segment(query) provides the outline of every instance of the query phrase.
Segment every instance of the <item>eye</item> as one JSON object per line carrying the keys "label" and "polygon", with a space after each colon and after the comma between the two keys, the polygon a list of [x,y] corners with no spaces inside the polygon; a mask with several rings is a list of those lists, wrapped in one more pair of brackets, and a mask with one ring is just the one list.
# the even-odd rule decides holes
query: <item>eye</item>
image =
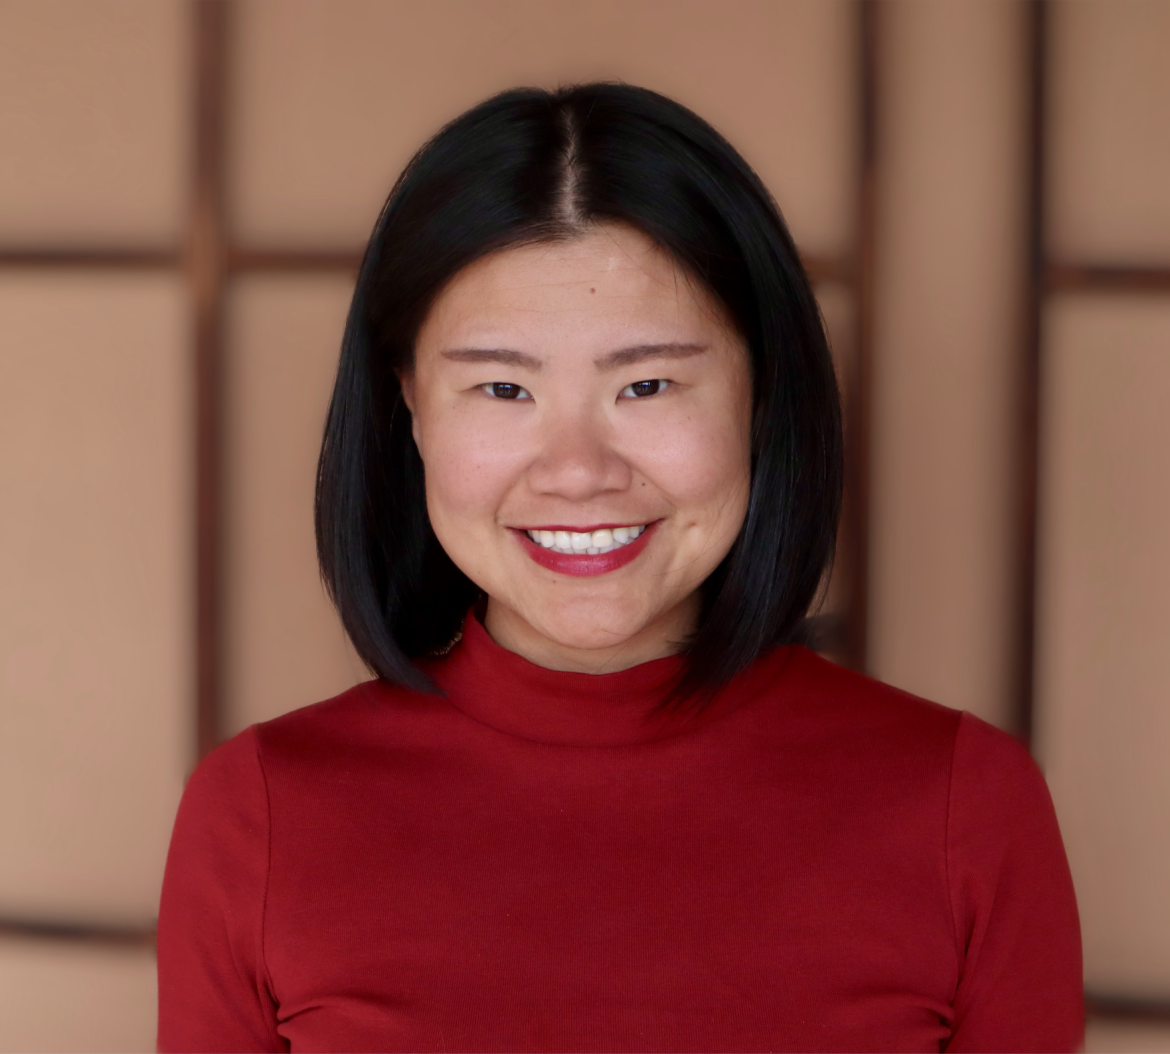
{"label": "eye", "polygon": [[529,399],[533,397],[522,387],[515,384],[503,382],[492,382],[480,386],[485,393],[496,398],[512,400],[523,399]]}
{"label": "eye", "polygon": [[641,398],[657,394],[663,390],[669,382],[661,379],[652,379],[636,382],[626,386],[619,394],[619,398]]}

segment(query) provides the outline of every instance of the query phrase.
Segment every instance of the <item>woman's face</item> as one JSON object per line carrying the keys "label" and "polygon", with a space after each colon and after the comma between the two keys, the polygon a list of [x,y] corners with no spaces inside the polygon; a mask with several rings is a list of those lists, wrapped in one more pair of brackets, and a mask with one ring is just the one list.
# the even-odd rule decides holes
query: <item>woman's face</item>
{"label": "woman's face", "polygon": [[497,642],[546,667],[594,672],[620,669],[673,652],[691,630],[698,610],[697,588],[727,554],[745,518],[749,486],[750,367],[745,347],[711,297],[646,236],[624,225],[605,224],[573,240],[514,248],[488,257],[460,272],[439,296],[419,333],[413,371],[401,379],[425,471],[427,506],[436,535],[451,559],[488,595],[487,628]]}

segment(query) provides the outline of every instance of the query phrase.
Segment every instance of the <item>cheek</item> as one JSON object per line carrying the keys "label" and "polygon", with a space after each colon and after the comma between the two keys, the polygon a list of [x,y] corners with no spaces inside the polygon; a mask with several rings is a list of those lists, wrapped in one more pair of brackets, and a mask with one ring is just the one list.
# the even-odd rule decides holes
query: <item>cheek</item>
{"label": "cheek", "polygon": [[632,446],[638,452],[636,459],[644,474],[683,513],[690,512],[699,517],[726,509],[741,494],[746,498],[750,463],[747,422],[724,405],[692,408],[666,414],[650,427],[640,428]]}
{"label": "cheek", "polygon": [[499,408],[448,408],[424,414],[422,427],[427,501],[432,520],[456,526],[468,525],[469,521],[494,520],[495,513],[522,471],[525,460],[523,451],[516,442],[516,432],[507,428]]}

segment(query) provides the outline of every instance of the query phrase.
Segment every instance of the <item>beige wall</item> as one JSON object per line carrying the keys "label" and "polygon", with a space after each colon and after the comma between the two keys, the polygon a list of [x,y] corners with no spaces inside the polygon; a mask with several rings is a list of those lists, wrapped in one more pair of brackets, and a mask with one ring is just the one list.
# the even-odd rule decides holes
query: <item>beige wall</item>
{"label": "beige wall", "polygon": [[99,246],[166,248],[175,245],[183,232],[189,161],[187,118],[191,84],[186,9],[181,3],[146,0],[97,0],[91,4],[65,0],[4,0],[0,5],[0,136],[4,160],[0,167],[0,242],[4,247]]}
{"label": "beige wall", "polygon": [[1024,62],[1022,5],[965,0],[941,5],[930,0],[900,0],[882,7],[883,48],[875,340],[870,622],[872,671],[884,680],[1004,726],[1009,722],[1014,565],[1012,453],[1023,278]]}
{"label": "beige wall", "polygon": [[[1170,777],[1170,668],[1166,643],[1170,636],[1170,563],[1166,551],[1170,480],[1166,451],[1170,448],[1170,297],[1166,292],[1117,295],[1068,292],[1049,299],[1044,319],[1045,358],[1041,477],[1037,664],[1038,756],[1047,770],[1068,848],[1083,918],[1087,984],[1100,990],[1170,998],[1170,918],[1165,893],[1170,886]],[[1121,4],[1092,1],[1053,5],[1049,241],[1060,261],[1170,267],[1170,139],[1165,116],[1170,112],[1170,4],[1143,1]]]}
{"label": "beige wall", "polygon": [[0,937],[0,1049],[7,1051],[56,1051],[119,1052],[154,1050],[157,999],[154,953],[146,949],[94,947],[81,943]]}
{"label": "beige wall", "polygon": [[251,724],[332,696],[369,676],[349,644],[318,575],[313,527],[313,500],[316,460],[338,356],[338,343],[353,286],[350,278],[334,276],[253,276],[237,282],[229,303],[227,448],[232,452],[227,466],[228,526],[227,580],[228,584],[226,732],[233,733]]}
{"label": "beige wall", "polygon": [[1170,551],[1166,545],[1170,510],[1170,297],[1099,295],[1059,296],[1049,307],[1043,476],[1039,664],[1039,747],[1059,809],[1083,912],[1087,981],[1097,989],[1159,995],[1170,991],[1170,839],[1166,839],[1170,781],[1167,748],[1170,742]]}
{"label": "beige wall", "polygon": [[189,522],[186,310],[180,285],[174,276],[15,272],[0,272],[0,495],[0,829],[3,833],[0,913],[144,923],[154,915],[168,831],[189,761]]}
{"label": "beige wall", "polygon": [[625,79],[666,93],[695,108],[739,145],[772,188],[805,251],[826,255],[848,250],[853,227],[853,176],[856,151],[852,11],[849,4],[816,0],[592,0],[588,3],[547,3],[542,0],[352,0],[340,4],[327,0],[258,0],[240,7],[234,79],[237,107],[232,140],[232,182],[236,227],[242,241],[266,245],[361,246],[393,177],[419,145],[441,125],[488,94],[521,84],[554,85],[588,79]]}
{"label": "beige wall", "polygon": [[1048,213],[1051,250],[1057,258],[1166,267],[1170,252],[1170,138],[1165,130],[1170,94],[1166,57],[1170,34],[1170,5],[1163,0],[1080,0],[1074,3],[1056,3],[1052,9],[1051,176]]}
{"label": "beige wall", "polygon": [[[192,754],[191,311],[181,271],[17,270],[0,267],[0,868],[0,916],[137,924],[153,916],[170,821]],[[840,260],[855,250],[859,126],[855,4],[833,0],[252,0],[232,7],[227,188],[233,240],[250,248],[359,249],[396,170],[429,132],[486,93],[516,84],[617,76],[676,95],[725,131],[766,178],[806,254]],[[892,0],[881,4],[870,619],[872,672],[892,683],[1006,724],[1012,637],[1014,423],[1024,240],[1025,7],[1019,2]],[[1170,396],[1170,301],[1164,294],[1110,296],[1064,293],[1046,306],[1037,747],[1056,799],[1084,914],[1087,981],[1105,991],[1170,998],[1166,752],[1170,570],[1160,541],[1170,502],[1163,407]],[[181,248],[189,193],[190,21],[186,4],[151,0],[0,0],[0,249]],[[268,274],[234,277],[225,306],[226,726],[231,731],[338,691],[365,676],[324,596],[314,567],[311,510],[315,455],[351,281],[340,274]],[[1170,265],[1169,3],[1085,1],[1052,6],[1050,244],[1061,261]],[[149,1049],[154,1008],[151,956],[144,950],[0,937],[0,1050]],[[846,380],[855,349],[856,305],[848,283],[817,289]],[[1090,1030],[1089,1050],[1165,1049],[1167,1033],[1102,1024]]]}

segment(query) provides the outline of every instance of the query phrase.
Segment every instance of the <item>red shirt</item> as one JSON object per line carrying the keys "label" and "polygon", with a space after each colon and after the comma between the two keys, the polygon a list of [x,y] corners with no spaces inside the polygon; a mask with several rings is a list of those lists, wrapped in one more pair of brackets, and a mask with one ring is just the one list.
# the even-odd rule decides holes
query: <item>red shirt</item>
{"label": "red shirt", "polygon": [[461,644],[428,667],[446,696],[428,696],[374,682],[246,731],[214,752],[191,778],[178,813],[158,924],[161,1050],[447,1051],[1073,1050],[1082,1037],[1081,959],[1074,893],[1050,799],[1040,772],[1020,744],[974,717],[934,705],[830,664],[802,647],[780,648],[734,680],[699,718],[646,719],[657,688],[678,666],[672,657],[601,677],[548,671],[496,646],[472,616]]}

